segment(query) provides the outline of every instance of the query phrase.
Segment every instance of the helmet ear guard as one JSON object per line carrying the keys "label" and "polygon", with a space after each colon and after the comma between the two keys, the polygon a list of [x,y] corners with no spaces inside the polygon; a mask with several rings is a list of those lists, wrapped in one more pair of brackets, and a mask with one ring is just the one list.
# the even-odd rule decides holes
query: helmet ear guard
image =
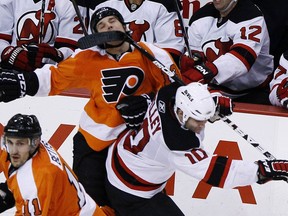
{"label": "helmet ear guard", "polygon": [[[185,86],[182,86],[178,88],[176,93],[175,100],[174,111],[177,118],[181,125],[184,126],[186,122],[190,117],[198,121],[204,121],[209,119],[214,115],[216,107],[213,99],[210,93],[207,88],[207,86],[197,82],[193,82]],[[183,117],[182,121],[178,118],[177,111],[178,108],[182,110],[183,112]]]}

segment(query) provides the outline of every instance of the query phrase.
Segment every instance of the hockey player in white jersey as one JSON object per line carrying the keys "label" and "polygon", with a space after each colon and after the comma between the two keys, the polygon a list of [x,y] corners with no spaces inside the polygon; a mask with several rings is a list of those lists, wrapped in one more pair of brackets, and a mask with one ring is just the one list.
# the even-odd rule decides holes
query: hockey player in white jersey
{"label": "hockey player in white jersey", "polygon": [[187,83],[194,81],[201,81],[209,84],[215,88],[222,90],[223,93],[233,98],[238,98],[234,101],[248,100],[244,102],[269,104],[268,93],[269,95],[268,84],[271,79],[273,71],[273,56],[269,54],[270,41],[266,24],[262,12],[249,0],[213,0],[213,2],[207,4],[194,13],[189,22],[188,32],[190,49],[193,51],[200,51],[205,57],[202,64],[198,65],[183,73],[183,80]]}
{"label": "hockey player in white jersey", "polygon": [[233,160],[228,157],[210,155],[204,150],[202,142],[204,135],[205,124],[215,113],[217,107],[206,85],[194,82],[186,86],[179,86],[176,82],[160,89],[155,99],[149,106],[141,128],[137,131],[133,130],[127,130],[122,133],[117,141],[110,147],[106,164],[108,177],[107,188],[108,195],[117,215],[157,216],[168,215],[184,215],[174,202],[162,192],[168,180],[177,169],[193,177],[216,187],[225,188],[232,188],[257,183],[262,184],[272,180],[288,180],[288,160],[263,161],[251,162],[239,160]]}
{"label": "hockey player in white jersey", "polygon": [[[184,43],[182,31],[179,22],[173,1],[153,0],[108,0],[96,6],[96,8],[106,7],[110,7],[116,9],[121,13],[124,18],[127,28],[131,33],[132,38],[136,41],[144,41],[152,43],[168,51],[178,65],[180,55],[184,52]],[[179,3],[181,8],[180,1]]]}
{"label": "hockey player in white jersey", "polygon": [[288,71],[287,73],[288,67],[288,49],[287,51],[283,53],[280,59],[279,65],[276,69],[274,73],[274,76],[270,83],[270,89],[271,89],[269,97],[271,104],[277,106],[283,107],[287,109],[288,109]]}
{"label": "hockey player in white jersey", "polygon": [[[83,36],[83,30],[80,25],[79,21],[72,3],[68,0],[0,0],[0,16],[1,20],[0,27],[0,44],[1,66],[2,68],[13,69],[23,71],[32,71],[36,68],[42,67],[44,63],[55,63],[65,59],[72,54],[77,45],[78,39]],[[84,8],[79,8],[84,17]]]}

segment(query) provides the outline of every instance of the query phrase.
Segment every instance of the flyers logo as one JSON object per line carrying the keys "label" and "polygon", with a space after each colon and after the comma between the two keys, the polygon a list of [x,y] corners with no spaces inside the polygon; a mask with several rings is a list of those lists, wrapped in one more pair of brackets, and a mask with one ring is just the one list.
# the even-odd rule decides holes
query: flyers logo
{"label": "flyers logo", "polygon": [[104,100],[108,103],[113,103],[118,102],[119,99],[122,94],[126,96],[129,95],[134,94],[142,83],[144,79],[144,73],[140,68],[134,67],[123,67],[121,68],[117,68],[105,70],[102,70],[102,82],[103,86],[102,87]]}
{"label": "flyers logo", "polygon": [[225,54],[225,53],[229,52],[230,48],[231,47],[233,43],[231,39],[230,39],[227,41],[221,41],[221,39],[218,39],[214,41],[209,41],[203,45],[203,49],[206,55],[207,59],[207,60],[212,62],[220,56]]}
{"label": "flyers logo", "polygon": [[142,21],[142,22],[138,20],[134,20],[129,23],[128,27],[132,33],[131,35],[133,39],[137,42],[141,40],[142,36],[144,41],[148,41],[146,39],[145,32],[150,28],[150,24],[145,20]]}

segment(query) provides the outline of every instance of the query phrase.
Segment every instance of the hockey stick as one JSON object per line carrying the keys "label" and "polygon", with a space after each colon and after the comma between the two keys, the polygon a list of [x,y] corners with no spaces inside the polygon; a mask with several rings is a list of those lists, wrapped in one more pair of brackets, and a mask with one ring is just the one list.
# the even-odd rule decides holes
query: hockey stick
{"label": "hockey stick", "polygon": [[87,36],[88,36],[88,32],[85,25],[83,19],[82,21],[82,17],[78,6],[76,2],[74,1],[76,0],[70,0],[72,3],[77,16],[79,20],[81,26],[83,30],[84,35]]}
{"label": "hockey stick", "polygon": [[[166,74],[170,77],[175,81],[182,85],[186,85],[185,84],[174,72],[170,70],[162,63],[149,53],[132,39],[130,36],[122,32],[116,31],[114,32],[106,32],[89,35],[89,37],[84,37],[82,38],[78,41],[80,48],[84,46],[86,48],[91,47],[102,44],[106,42],[110,42],[114,40],[110,40],[112,39],[122,40],[126,40],[128,42],[136,48],[142,53]],[[222,121],[224,122],[230,127],[244,139],[251,145],[255,148],[257,149],[265,156],[269,159],[272,160],[276,159],[271,153],[267,151],[256,141],[246,133],[245,133],[234,123],[228,118],[225,116],[220,116]]]}
{"label": "hockey stick", "polygon": [[124,41],[126,36],[125,33],[118,31],[113,31],[111,32],[103,32],[95,34],[91,34],[83,37],[78,40],[78,45],[80,49],[86,49],[95,46],[99,45],[103,45],[108,42],[119,41]]}
{"label": "hockey stick", "polygon": [[41,11],[39,23],[40,24],[39,37],[39,41],[38,39],[39,44],[42,43],[42,42],[44,38],[44,29],[45,19],[44,21],[45,13],[45,0],[42,0]]}
{"label": "hockey stick", "polygon": [[179,21],[181,29],[182,29],[183,35],[184,40],[186,49],[187,49],[188,55],[191,58],[193,58],[189,45],[188,39],[188,35],[184,25],[183,19],[181,15],[180,10],[178,3],[178,0],[173,0],[174,2],[174,6],[175,4],[176,11]]}
{"label": "hockey stick", "polygon": [[250,144],[258,150],[265,156],[270,160],[274,160],[276,159],[271,153],[266,150],[256,141],[250,136],[246,133],[242,131],[239,127],[228,118],[225,116],[220,115],[221,119],[224,122],[237,133]]}

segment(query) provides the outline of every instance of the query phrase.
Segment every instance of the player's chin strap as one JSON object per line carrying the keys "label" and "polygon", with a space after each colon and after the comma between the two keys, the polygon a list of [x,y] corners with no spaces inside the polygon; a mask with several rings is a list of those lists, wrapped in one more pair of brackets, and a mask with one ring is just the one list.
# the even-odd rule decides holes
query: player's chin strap
{"label": "player's chin strap", "polygon": [[234,2],[236,4],[238,0],[232,0],[225,9],[224,9],[219,12],[224,13],[225,13],[231,9],[234,5]]}

